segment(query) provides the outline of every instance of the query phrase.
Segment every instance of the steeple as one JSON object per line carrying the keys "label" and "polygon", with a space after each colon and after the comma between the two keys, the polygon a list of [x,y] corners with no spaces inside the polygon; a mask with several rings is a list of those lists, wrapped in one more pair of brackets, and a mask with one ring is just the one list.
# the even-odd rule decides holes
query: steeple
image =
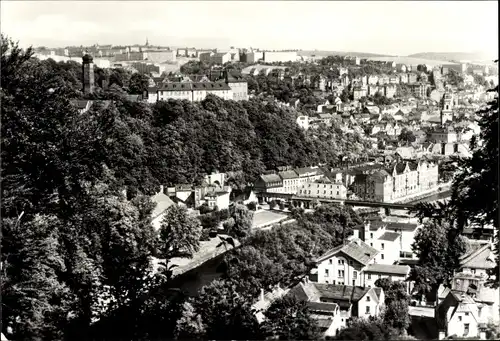
{"label": "steeple", "polygon": [[94,89],[94,69],[93,58],[88,52],[88,50],[86,50],[84,56],[82,57],[83,85],[83,90],[84,94],[88,94],[93,93]]}
{"label": "steeple", "polygon": [[145,46],[149,46],[149,42],[147,37],[146,40]]}

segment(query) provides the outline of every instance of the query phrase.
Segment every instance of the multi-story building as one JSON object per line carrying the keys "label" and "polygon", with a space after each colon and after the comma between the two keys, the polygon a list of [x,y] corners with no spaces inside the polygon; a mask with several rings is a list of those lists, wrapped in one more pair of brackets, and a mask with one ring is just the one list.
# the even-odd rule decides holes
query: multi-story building
{"label": "multi-story building", "polygon": [[353,96],[354,100],[358,100],[362,98],[367,96],[367,86],[358,86],[353,88]]}
{"label": "multi-story building", "polygon": [[258,192],[281,193],[284,191],[283,184],[283,179],[277,174],[266,174],[264,175],[260,175],[259,179],[254,183],[254,187],[257,193]]}
{"label": "multi-story building", "polygon": [[378,91],[379,93],[379,87],[376,85],[368,85],[368,95],[370,96],[374,96]]}
{"label": "multi-story building", "polygon": [[457,142],[457,134],[454,129],[450,126],[445,126],[447,127],[438,127],[433,130],[430,134],[429,139],[430,142],[437,143],[452,143]]}
{"label": "multi-story building", "polygon": [[370,264],[362,271],[363,283],[368,287],[375,287],[375,282],[379,279],[387,278],[392,281],[404,282],[408,293],[410,293],[410,287],[408,282],[405,282],[409,275],[410,271],[410,267],[407,265],[400,265],[378,264]]}
{"label": "multi-story building", "polygon": [[408,82],[408,74],[404,73],[400,73],[402,74],[399,74],[399,80],[401,84],[407,84]]}
{"label": "multi-story building", "polygon": [[295,51],[264,51],[263,58],[265,63],[281,62],[296,61],[297,59],[297,52]]}
{"label": "multi-story building", "polygon": [[459,73],[465,73],[467,69],[467,65],[463,63],[459,63],[457,64],[445,64],[441,65],[441,72],[443,75],[448,74],[449,70],[453,70]]}
{"label": "multi-story building", "polygon": [[386,75],[380,75],[378,78],[378,84],[380,85],[384,85],[389,83],[389,77]]}
{"label": "multi-story building", "polygon": [[429,87],[430,86],[426,83],[414,83],[410,85],[410,88],[412,95],[418,98],[423,98],[427,97],[427,90]]}
{"label": "multi-story building", "polygon": [[297,193],[297,191],[299,187],[299,175],[293,170],[288,170],[284,171],[278,172],[278,174],[281,178],[283,182],[283,192],[285,193],[289,193],[293,194]]}
{"label": "multi-story building", "polygon": [[208,76],[211,81],[216,82],[224,82],[231,88],[233,97],[231,98],[236,101],[248,100],[248,84],[246,80],[239,74],[229,72],[226,70],[212,70]]}
{"label": "multi-story building", "polygon": [[421,162],[405,162],[397,163],[389,167],[384,167],[369,173],[356,175],[355,180],[351,187],[356,196],[365,200],[381,202],[390,202],[402,199],[408,196],[417,194],[423,191],[431,189],[437,185],[438,181],[438,166],[434,164],[423,161]]}
{"label": "multi-story building", "polygon": [[379,79],[377,75],[372,75],[368,76],[368,84],[375,85],[378,83],[378,79]]}
{"label": "multi-story building", "polygon": [[316,272],[316,282],[321,283],[340,285],[364,286],[363,279],[361,275],[362,272],[368,264],[374,264],[379,251],[364,242],[358,238],[352,238],[347,244],[338,246],[327,252],[316,260],[317,268],[312,272]]}
{"label": "multi-story building", "polygon": [[114,57],[114,61],[118,62],[121,61],[135,61],[144,60],[148,57],[146,52],[124,52],[126,53],[119,54],[115,54]]}
{"label": "multi-story building", "polygon": [[145,55],[145,59],[151,62],[156,63],[172,63],[176,61],[176,51],[164,50],[147,50]]}
{"label": "multi-story building", "polygon": [[176,99],[177,100],[187,100],[191,102],[198,102],[203,101],[210,93],[219,97],[225,100],[233,99],[232,89],[227,84],[220,82],[172,82],[170,83],[163,83],[160,88],[152,87],[144,92],[143,97],[150,103],[154,103],[160,100]]}
{"label": "multi-story building", "polygon": [[306,197],[328,199],[346,199],[347,195],[347,190],[345,186],[342,182],[333,182],[325,178],[324,179],[318,180],[314,182],[310,182],[305,184],[302,184],[298,190],[297,194],[300,196]]}
{"label": "multi-story building", "polygon": [[299,187],[300,187],[304,184],[316,181],[323,178],[324,177],[324,173],[323,172],[320,168],[316,167],[305,167],[301,168],[297,168],[294,170],[298,175],[299,176],[298,181]]}
{"label": "multi-story building", "polygon": [[397,87],[396,86],[392,84],[389,84],[384,86],[384,96],[388,98],[392,98],[395,96],[397,89]]}
{"label": "multi-story building", "polygon": [[392,84],[399,84],[400,80],[400,79],[397,75],[393,75],[389,77],[389,83]]}

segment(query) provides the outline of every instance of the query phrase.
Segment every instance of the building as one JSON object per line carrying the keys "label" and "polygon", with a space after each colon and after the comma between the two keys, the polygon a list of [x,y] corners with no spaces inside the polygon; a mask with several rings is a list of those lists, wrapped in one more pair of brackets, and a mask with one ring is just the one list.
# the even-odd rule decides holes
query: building
{"label": "building", "polygon": [[441,104],[441,110],[440,114],[441,120],[441,125],[443,125],[447,122],[453,122],[454,117],[453,112],[453,97],[451,93],[447,92],[443,96]]}
{"label": "building", "polygon": [[298,180],[298,184],[299,186],[297,189],[306,183],[314,182],[324,177],[324,173],[323,172],[320,168],[316,167],[305,167],[301,168],[296,168],[295,171],[298,175],[299,176]]}
{"label": "building", "polygon": [[424,161],[418,162],[402,162],[394,164],[390,166],[384,166],[371,172],[362,174],[357,174],[353,183],[350,188],[356,196],[364,200],[380,202],[393,202],[397,200],[401,200],[412,195],[417,195],[422,192],[434,188],[438,182],[438,165]]}
{"label": "building", "polygon": [[315,279],[318,283],[342,285],[364,286],[363,279],[361,274],[367,265],[375,263],[376,257],[379,251],[364,242],[358,238],[352,238],[347,244],[338,246],[327,252],[316,260],[317,267]]}
{"label": "building", "polygon": [[263,54],[263,59],[265,63],[284,62],[292,61],[296,61],[297,59],[297,52],[295,51],[281,51],[277,52],[265,51]]}
{"label": "building", "polygon": [[158,63],[171,63],[176,62],[176,51],[164,50],[147,50],[145,56],[144,60],[145,59],[149,61],[149,62]]}
{"label": "building", "polygon": [[396,70],[399,72],[405,73],[407,72],[407,68],[405,64],[398,63],[397,65],[396,63]]}
{"label": "building", "polygon": [[326,178],[301,185],[297,193],[300,196],[313,198],[330,199],[347,199],[347,190],[345,186],[342,182],[333,182]]}
{"label": "building", "polygon": [[173,82],[169,83],[163,83],[160,88],[154,87],[149,88],[144,92],[143,97],[150,103],[155,103],[160,100],[167,100],[171,99],[180,100],[187,100],[191,102],[198,102],[203,101],[210,93],[219,97],[225,100],[233,99],[232,89],[227,84],[220,82]]}
{"label": "building", "polygon": [[433,130],[430,134],[429,139],[430,142],[437,143],[453,143],[457,142],[457,134],[454,129],[450,126],[445,126],[447,127],[438,127]]}
{"label": "building", "polygon": [[363,318],[378,316],[381,312],[384,305],[385,295],[381,288],[364,288],[356,286],[350,286],[326,284],[314,283],[307,280],[303,280],[289,291],[287,295],[293,296],[300,300],[306,301],[312,317],[317,320],[318,324],[325,336],[331,337],[337,335],[341,329],[346,327],[350,319],[354,317]]}
{"label": "building", "polygon": [[418,83],[414,83],[410,84],[410,88],[412,95],[418,98],[423,98],[427,97],[427,90],[429,87],[430,86],[426,83],[420,83],[422,82]]}
{"label": "building", "polygon": [[390,79],[387,75],[380,75],[378,78],[378,84],[380,85],[384,85],[389,83]]}
{"label": "building", "polygon": [[368,86],[368,96],[374,96],[378,91],[379,93],[379,87],[376,85],[371,85],[373,84],[369,85]]}
{"label": "building", "polygon": [[240,59],[243,62],[250,63],[248,64],[255,63],[256,63],[264,58],[264,54],[263,52],[255,51],[251,51],[253,52],[248,52],[241,54]]}
{"label": "building", "polygon": [[375,85],[378,83],[378,76],[376,75],[371,75],[369,76],[368,77],[368,84]]}
{"label": "building", "polygon": [[408,82],[408,74],[404,73],[400,73],[402,74],[399,74],[399,82],[402,84],[407,84]]}
{"label": "building", "polygon": [[208,206],[208,207],[213,208],[217,207],[220,210],[227,209],[229,208],[230,200],[230,191],[221,188],[217,188],[205,194],[204,198],[205,202]]}
{"label": "building", "polygon": [[135,61],[144,60],[148,57],[146,52],[124,52],[126,53],[116,54],[113,56],[115,62],[126,61]]}
{"label": "building", "polygon": [[258,180],[255,182],[254,187],[257,193],[258,192],[283,193],[284,189],[283,186],[283,181],[281,177],[277,174],[269,174],[265,175],[260,175]]}
{"label": "building", "polygon": [[236,101],[248,100],[248,85],[247,81],[243,77],[243,76],[234,72],[229,72],[226,70],[212,70],[209,75],[209,79],[214,82],[224,82],[231,88],[232,94],[232,99]]}
{"label": "building", "polygon": [[438,306],[436,310],[436,318],[440,334],[444,334],[445,337],[454,335],[461,337],[479,338],[480,334],[479,323],[479,310],[477,304],[469,295],[452,292],[449,292],[446,298]]}
{"label": "building", "polygon": [[135,62],[134,61],[131,65],[132,67],[142,74],[148,75],[152,73],[161,73],[160,71],[160,67],[157,65],[149,63]]}
{"label": "building", "polygon": [[283,182],[283,192],[285,193],[296,194],[299,187],[299,175],[293,170],[288,170],[284,171],[278,172],[278,174],[281,178]]}
{"label": "building", "polygon": [[367,87],[365,86],[357,86],[353,88],[353,97],[355,101],[367,96]]}
{"label": "building", "polygon": [[388,98],[393,98],[396,94],[397,88],[395,85],[391,84],[387,85],[385,85],[383,89],[384,89],[384,96]]}
{"label": "building", "polygon": [[159,192],[154,195],[151,199],[155,206],[151,214],[152,224],[155,230],[160,230],[162,220],[165,214],[165,211],[170,207],[175,204],[164,192],[164,187],[160,186]]}
{"label": "building", "polygon": [[[363,279],[363,283],[368,287],[375,287],[375,282],[379,279],[387,278],[392,281],[405,282],[409,275],[411,268],[407,265],[399,265],[377,264],[369,264],[362,272]],[[410,293],[410,287],[408,281],[404,284],[407,288],[407,292]]]}

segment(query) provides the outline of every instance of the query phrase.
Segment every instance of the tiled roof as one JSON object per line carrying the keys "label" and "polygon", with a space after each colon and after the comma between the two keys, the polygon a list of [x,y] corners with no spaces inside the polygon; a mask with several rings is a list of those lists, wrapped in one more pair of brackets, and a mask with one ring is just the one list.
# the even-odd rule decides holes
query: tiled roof
{"label": "tiled roof", "polygon": [[410,267],[407,265],[398,265],[378,264],[369,264],[365,270],[363,272],[372,273],[394,274],[397,275],[406,275],[410,272]]}
{"label": "tiled roof", "polygon": [[391,230],[413,231],[417,228],[418,227],[418,226],[419,225],[410,223],[394,222],[387,222],[387,224],[386,229]]}
{"label": "tiled roof", "polygon": [[314,283],[315,286],[320,293],[321,298],[343,301],[357,302],[371,289],[367,287],[340,285],[326,284]]}
{"label": "tiled roof", "polygon": [[375,257],[379,252],[379,251],[372,247],[371,247],[360,239],[358,238],[353,238],[349,243],[345,245],[341,245],[329,251],[319,258],[317,261],[320,262],[329,258],[341,252],[360,263],[364,265],[367,265],[369,261]]}
{"label": "tiled roof", "polygon": [[490,243],[486,243],[476,250],[467,254],[461,258],[460,262],[462,267],[473,268],[478,268],[487,269],[494,268],[495,264],[494,260],[492,256],[492,249]]}
{"label": "tiled roof", "polygon": [[314,302],[308,302],[307,305],[310,311],[318,311],[333,312],[339,306],[335,303],[334,303]]}
{"label": "tiled roof", "polygon": [[280,182],[282,181],[279,175],[275,174],[268,174],[266,175],[261,175],[262,180],[267,183],[272,182]]}
{"label": "tiled roof", "polygon": [[390,241],[394,241],[400,236],[399,233],[393,232],[385,232],[385,233],[377,239],[381,240]]}
{"label": "tiled roof", "polygon": [[288,170],[290,171],[283,171],[278,173],[279,176],[283,179],[293,179],[298,178],[298,174],[294,171],[292,170]]}
{"label": "tiled roof", "polygon": [[163,91],[191,91],[189,90],[198,91],[217,91],[228,90],[232,89],[226,84],[221,82],[172,82],[170,83],[166,83],[162,84],[161,88],[158,88],[158,90]]}

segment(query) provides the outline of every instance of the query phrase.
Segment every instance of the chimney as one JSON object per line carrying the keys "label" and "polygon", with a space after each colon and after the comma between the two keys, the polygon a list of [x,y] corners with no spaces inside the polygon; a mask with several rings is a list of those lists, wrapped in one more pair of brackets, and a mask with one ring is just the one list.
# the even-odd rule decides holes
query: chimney
{"label": "chimney", "polygon": [[260,294],[260,300],[263,301],[264,301],[264,289],[261,289]]}

